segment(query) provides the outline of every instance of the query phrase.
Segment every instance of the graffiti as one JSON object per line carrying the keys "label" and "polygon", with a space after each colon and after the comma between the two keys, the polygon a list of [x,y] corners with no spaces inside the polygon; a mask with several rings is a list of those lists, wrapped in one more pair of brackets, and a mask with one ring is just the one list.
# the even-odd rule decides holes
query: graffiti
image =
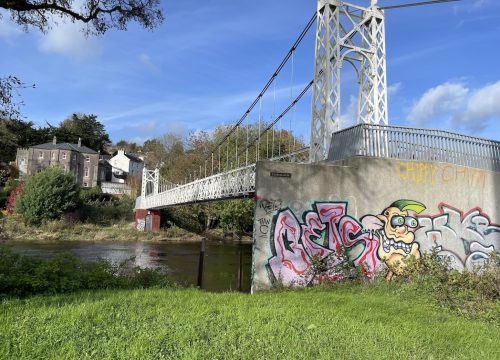
{"label": "graffiti", "polygon": [[388,280],[396,273],[400,272],[403,264],[403,260],[409,256],[420,257],[419,243],[415,241],[415,231],[418,226],[417,214],[421,213],[425,208],[424,204],[411,200],[398,200],[393,203],[387,208],[383,210],[382,214],[376,216],[370,215],[365,216],[361,219],[364,229],[378,237],[380,245],[377,252],[378,258],[384,261],[389,269],[387,276]]}
{"label": "graffiti", "polygon": [[[347,214],[347,202],[333,202],[329,203],[313,203],[313,210],[304,212],[301,224],[293,212],[288,208],[280,210],[273,219],[273,228],[271,232],[271,246],[273,256],[268,260],[267,267],[272,278],[279,281],[288,286],[298,286],[308,284],[312,281],[336,280],[342,275],[334,272],[316,278],[314,273],[310,271],[313,259],[328,260],[329,266],[333,268],[348,259],[353,261],[354,267],[362,263],[369,277],[380,264],[376,254],[378,246],[378,238],[369,233],[362,231],[362,226],[358,221]],[[359,246],[363,248],[357,256],[345,256],[344,249],[352,250]]]}
{"label": "graffiti", "polygon": [[256,221],[259,223],[259,233],[262,234],[267,234],[269,229],[270,221],[269,219],[265,218],[261,218]]}
{"label": "graffiti", "polygon": [[266,199],[262,199],[260,202],[259,207],[265,211],[268,215],[280,209],[282,202],[281,200]]}
{"label": "graffiti", "polygon": [[[482,265],[492,252],[500,252],[500,225],[491,223],[489,217],[479,208],[475,208],[465,213],[445,204],[439,205],[439,214],[432,216],[421,214],[426,208],[424,204],[413,200],[397,200],[377,215],[366,214],[359,221],[347,214],[347,202],[317,202],[312,205],[312,209],[303,212],[301,222],[290,208],[280,209],[274,217],[271,224],[270,241],[272,255],[266,264],[271,280],[277,280],[287,286],[299,286],[311,283],[342,278],[342,274],[335,272],[324,273],[319,277],[310,269],[316,259],[324,260],[332,269],[344,262],[351,261],[355,267],[362,265],[367,277],[372,277],[376,271],[385,268],[389,279],[398,274],[404,265],[404,260],[411,256],[418,258],[424,253],[437,248],[439,257],[448,259],[456,270]],[[268,223],[259,221],[260,225],[265,225],[267,230]]]}
{"label": "graffiti", "polygon": [[406,161],[400,161],[398,169],[398,175],[401,180],[417,184],[428,185],[447,184],[453,182],[459,182],[469,186],[484,186],[486,179],[486,175],[484,171],[477,169],[463,167],[452,165],[438,165],[424,162]]}
{"label": "graffiti", "polygon": [[475,266],[479,266],[483,264],[485,260],[489,258],[489,254],[495,251],[499,253],[500,247],[500,225],[492,224],[488,216],[479,208],[474,208],[465,213],[446,204],[439,204],[439,214],[434,216],[420,216],[418,219],[420,228],[416,231],[416,238],[420,245],[422,251],[427,251],[437,247],[438,255],[449,260],[454,268],[461,270],[465,268],[471,269]]}
{"label": "graffiti", "polygon": [[139,219],[137,220],[137,224],[136,226],[137,230],[141,231],[145,231],[145,226],[146,222],[145,219]]}

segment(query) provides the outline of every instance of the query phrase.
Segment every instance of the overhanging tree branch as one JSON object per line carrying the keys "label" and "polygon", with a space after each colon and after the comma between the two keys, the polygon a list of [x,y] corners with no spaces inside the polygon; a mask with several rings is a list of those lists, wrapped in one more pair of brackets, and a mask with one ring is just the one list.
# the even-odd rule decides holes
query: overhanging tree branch
{"label": "overhanging tree branch", "polygon": [[72,21],[79,21],[88,25],[85,31],[88,34],[102,34],[111,28],[125,30],[129,21],[135,21],[145,28],[151,30],[163,22],[164,18],[160,6],[160,0],[87,0],[83,6],[79,9],[74,6],[73,0],[43,0],[39,1],[21,0],[0,0],[0,7],[10,12],[12,20],[27,30],[31,27],[38,28],[40,31],[45,32],[50,29],[49,18],[66,18]]}

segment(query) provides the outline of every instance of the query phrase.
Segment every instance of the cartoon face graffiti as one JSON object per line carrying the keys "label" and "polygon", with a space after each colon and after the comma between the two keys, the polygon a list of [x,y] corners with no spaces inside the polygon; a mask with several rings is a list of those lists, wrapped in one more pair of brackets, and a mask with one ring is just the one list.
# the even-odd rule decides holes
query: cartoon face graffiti
{"label": "cartoon face graffiti", "polygon": [[424,210],[425,206],[418,202],[411,200],[398,200],[392,204],[379,215],[375,216],[370,215],[363,217],[362,222],[365,229],[377,235],[380,241],[377,254],[380,259],[385,261],[391,272],[388,276],[392,276],[392,272],[398,273],[403,259],[412,255],[418,259],[420,256],[419,245],[415,240],[415,231],[418,226],[418,222],[416,215]]}

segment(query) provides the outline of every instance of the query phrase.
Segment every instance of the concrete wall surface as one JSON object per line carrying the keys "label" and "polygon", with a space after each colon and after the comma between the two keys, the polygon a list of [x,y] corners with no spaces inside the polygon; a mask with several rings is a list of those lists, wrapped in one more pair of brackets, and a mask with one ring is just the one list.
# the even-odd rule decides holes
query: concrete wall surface
{"label": "concrete wall surface", "polygon": [[412,255],[418,257],[434,248],[457,269],[469,268],[482,264],[492,251],[500,252],[500,173],[442,163],[360,157],[355,157],[336,164],[327,163],[314,165],[273,162],[259,162],[257,166],[254,235],[252,291],[270,288],[275,281],[288,286],[302,286],[327,279],[332,280],[341,275],[335,271],[318,277],[310,265],[318,259],[334,268],[349,259],[370,277],[378,271],[384,272],[390,277],[399,272],[402,260]]}

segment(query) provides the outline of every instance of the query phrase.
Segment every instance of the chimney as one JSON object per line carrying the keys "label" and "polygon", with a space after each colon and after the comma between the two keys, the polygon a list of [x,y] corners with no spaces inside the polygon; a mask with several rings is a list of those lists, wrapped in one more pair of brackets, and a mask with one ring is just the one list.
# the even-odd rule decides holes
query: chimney
{"label": "chimney", "polygon": [[81,138],[79,138],[78,141],[78,147],[81,147]]}
{"label": "chimney", "polygon": [[55,135],[53,138],[52,144],[53,143],[55,146],[57,143],[57,139]]}

